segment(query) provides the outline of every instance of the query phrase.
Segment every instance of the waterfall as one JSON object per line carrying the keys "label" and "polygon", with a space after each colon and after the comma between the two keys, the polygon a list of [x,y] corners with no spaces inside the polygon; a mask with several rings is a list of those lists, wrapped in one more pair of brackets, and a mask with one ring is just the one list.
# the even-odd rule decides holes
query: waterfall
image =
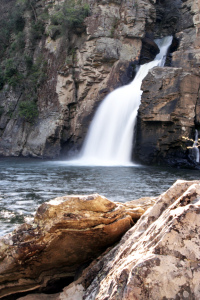
{"label": "waterfall", "polygon": [[162,39],[155,40],[161,52],[155,57],[154,61],[141,65],[133,81],[128,85],[119,88],[110,93],[104,100],[99,107],[95,115],[90,127],[81,151],[78,161],[80,164],[87,165],[130,165],[131,163],[132,146],[134,138],[134,128],[136,121],[138,109],[140,104],[142,91],[140,89],[142,81],[150,69],[156,66],[164,66],[167,52],[172,41],[172,37],[166,37]]}
{"label": "waterfall", "polygon": [[198,131],[199,130],[195,129],[195,140],[192,147],[193,148],[196,162],[199,163],[199,157],[200,159],[198,144]]}

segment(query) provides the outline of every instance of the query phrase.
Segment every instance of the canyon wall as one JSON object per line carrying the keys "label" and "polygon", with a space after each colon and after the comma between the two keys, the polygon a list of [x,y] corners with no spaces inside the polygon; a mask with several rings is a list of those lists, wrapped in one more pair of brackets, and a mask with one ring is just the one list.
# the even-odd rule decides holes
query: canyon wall
{"label": "canyon wall", "polygon": [[[30,40],[30,7],[24,13],[25,26],[23,30],[25,45],[22,51],[25,58],[21,58],[22,54],[15,54],[17,72],[23,75],[25,79],[16,84],[9,81],[4,82],[0,94],[0,156],[10,156],[57,157],[61,155],[69,156],[80,149],[92,118],[99,104],[109,92],[116,88],[128,83],[134,78],[136,66],[154,59],[157,49],[153,38],[169,35],[174,36],[167,62],[168,67],[152,70],[146,78],[142,86],[144,92],[138,118],[136,146],[133,157],[141,162],[148,163],[166,163],[172,165],[195,165],[194,159],[186,148],[187,144],[182,141],[182,135],[194,138],[194,131],[199,125],[199,99],[198,95],[199,85],[199,48],[198,44],[199,8],[198,1],[159,1],[147,0],[115,1],[104,0],[96,1],[81,1],[83,5],[88,5],[89,12],[82,25],[66,28],[63,34],[58,36],[56,26],[50,26],[49,19],[44,22],[44,32],[35,41],[34,47]],[[46,11],[51,16],[57,4],[62,2],[37,1],[32,12],[36,22]],[[35,97],[32,101],[35,106],[33,110],[34,117],[27,117],[22,109],[34,93]],[[39,71],[31,69],[32,75],[28,73],[27,60],[31,55],[34,64]],[[1,18],[6,19],[8,8],[3,0]],[[8,47],[4,53],[5,61],[9,60]],[[37,80],[31,79],[37,73]],[[32,81],[37,83],[32,89]],[[6,63],[2,66],[6,70]]]}
{"label": "canyon wall", "polygon": [[171,67],[159,68],[155,68],[149,72],[142,85],[143,94],[138,116],[137,138],[135,154],[140,161],[147,163],[163,163],[178,167],[187,166],[197,167],[193,153],[187,149],[188,145],[192,146],[192,142],[188,143],[182,137],[188,137],[191,139],[195,139],[195,129],[199,130],[199,87],[200,83],[199,70],[200,57],[199,56],[199,15],[200,5],[198,1],[169,1],[171,2],[160,1],[158,11],[161,12],[163,23],[170,14],[170,4],[178,18],[173,17],[173,21],[175,25],[174,42],[171,47],[172,52],[168,62]]}
{"label": "canyon wall", "polygon": [[[82,143],[95,110],[102,99],[113,89],[131,81],[133,77],[135,68],[139,61],[142,44],[141,38],[144,37],[146,28],[155,21],[155,9],[149,1],[141,2],[139,6],[136,1],[92,1],[88,1],[90,8],[90,14],[85,20],[81,27],[76,27],[70,30],[66,30],[65,34],[55,38],[52,33],[48,37],[44,35],[37,41],[33,55],[34,62],[41,54],[47,64],[46,78],[37,90],[37,105],[39,114],[32,124],[19,116],[19,102],[27,99],[22,88],[5,85],[0,95],[1,106],[2,110],[0,124],[0,154],[6,156],[15,156],[54,157],[59,156],[62,152],[66,153],[71,150],[78,149]],[[38,1],[35,10],[37,14],[48,4],[43,1]],[[26,36],[25,52],[31,52],[29,38]],[[26,17],[25,31],[28,31],[28,17]],[[48,22],[45,29],[48,30]]]}

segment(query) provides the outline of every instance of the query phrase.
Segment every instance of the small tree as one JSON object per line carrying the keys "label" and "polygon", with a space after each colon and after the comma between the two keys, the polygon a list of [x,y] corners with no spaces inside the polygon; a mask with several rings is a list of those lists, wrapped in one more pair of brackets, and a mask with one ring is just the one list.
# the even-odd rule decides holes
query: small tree
{"label": "small tree", "polygon": [[32,100],[33,101],[27,101],[29,100],[20,102],[19,107],[19,116],[25,119],[26,121],[31,123],[32,124],[33,124],[35,120],[38,115],[38,108],[36,102]]}

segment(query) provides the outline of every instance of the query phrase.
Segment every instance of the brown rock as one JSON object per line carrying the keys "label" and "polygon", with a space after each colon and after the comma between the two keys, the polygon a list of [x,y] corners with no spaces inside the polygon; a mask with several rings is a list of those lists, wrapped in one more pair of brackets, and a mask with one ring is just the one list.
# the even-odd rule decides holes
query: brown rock
{"label": "brown rock", "polygon": [[120,203],[125,207],[127,214],[129,214],[132,218],[134,222],[135,222],[140,219],[140,218],[147,210],[148,209],[154,205],[157,200],[157,197],[144,197],[142,198],[130,201],[124,203]]}
{"label": "brown rock", "polygon": [[[189,182],[179,180],[168,190],[159,197],[155,205],[144,214],[134,227],[127,232],[118,245],[87,268],[80,279],[73,283],[63,291],[57,299],[67,300],[94,299],[103,300],[107,299],[112,300],[131,300],[135,299],[142,300],[150,299],[154,300],[163,299],[199,299],[200,295],[200,285],[199,281],[200,271],[199,265],[200,259],[200,240],[198,232],[200,224],[200,181],[193,181]],[[76,297],[71,296],[76,292]]]}
{"label": "brown rock", "polygon": [[[131,63],[137,64],[140,55],[141,41],[145,34],[146,23],[152,24],[156,16],[152,1],[146,0],[137,3],[133,0],[117,1],[98,1],[88,0],[91,9],[91,13],[81,30],[67,30],[63,37],[57,38],[57,29],[52,29],[47,23],[46,32],[51,34],[47,37],[43,36],[33,50],[27,35],[25,40],[27,53],[33,53],[34,61],[42,55],[47,64],[46,81],[38,88],[37,101],[39,115],[34,125],[18,117],[19,102],[28,96],[23,94],[23,88],[8,89],[0,91],[0,106],[1,110],[0,117],[0,155],[7,156],[57,157],[63,152],[80,148],[95,110],[100,101],[114,88],[130,82],[133,77],[133,73],[126,76],[122,71],[120,75],[115,72],[118,67],[126,73],[127,66]],[[40,16],[42,10],[49,10],[51,15],[52,10],[47,3],[39,1],[36,7],[36,13]],[[5,17],[8,8],[13,8],[3,0],[0,19]],[[31,23],[27,16],[25,32],[27,32]]]}
{"label": "brown rock", "polygon": [[88,196],[68,196],[55,199],[47,203],[42,204],[37,211],[32,225],[24,224],[11,234],[7,235],[0,240],[0,298],[4,296],[17,293],[41,288],[46,286],[49,281],[54,281],[60,278],[73,277],[78,267],[101,254],[107,247],[113,245],[130,228],[133,223],[130,215],[126,213],[125,209],[122,205],[114,203],[101,196],[96,194]]}
{"label": "brown rock", "polygon": [[161,68],[157,67],[149,71],[148,75],[144,80],[142,85],[143,93],[138,118],[138,127],[136,147],[135,151],[140,160],[147,163],[164,162],[172,165],[187,164],[188,156],[189,153],[186,149],[186,145],[182,137],[184,136],[194,138],[194,128],[196,120],[196,114],[198,97],[199,91],[200,77],[189,72],[187,72],[180,68]]}

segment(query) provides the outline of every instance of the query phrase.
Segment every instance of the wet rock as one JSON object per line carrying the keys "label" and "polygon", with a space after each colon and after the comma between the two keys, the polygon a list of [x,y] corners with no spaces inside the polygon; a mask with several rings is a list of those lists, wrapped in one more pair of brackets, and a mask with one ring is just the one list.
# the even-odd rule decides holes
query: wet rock
{"label": "wet rock", "polygon": [[142,48],[140,56],[140,65],[143,64],[147,63],[153,60],[154,60],[155,56],[159,53],[159,48],[155,42],[151,39],[147,37],[146,36],[143,40],[142,38]]}
{"label": "wet rock", "polygon": [[57,299],[72,299],[72,294],[76,292],[76,299],[123,300],[142,299],[140,300],[151,299],[198,299],[200,295],[200,285],[198,279],[200,275],[199,263],[200,261],[200,239],[198,234],[198,230],[200,225],[200,181],[192,181],[190,182],[178,180],[172,187],[160,196],[154,206],[148,210],[140,219],[135,226],[128,231],[117,246],[100,257],[85,270],[81,278],[64,289],[64,290]]}
{"label": "wet rock", "polygon": [[32,224],[24,224],[11,234],[7,235],[0,240],[0,298],[7,295],[38,289],[40,290],[45,287],[50,283],[58,281],[59,279],[66,278],[66,282],[73,277],[80,266],[101,254],[107,247],[113,245],[132,226],[133,222],[131,217],[122,205],[114,203],[101,196],[96,194],[87,196],[68,196],[54,199],[47,203],[42,204],[38,209]]}
{"label": "wet rock", "polygon": [[199,69],[199,22],[199,5],[195,2],[189,0],[183,1],[156,1],[157,21],[155,25],[155,33],[162,35],[174,34],[172,45],[169,50],[170,54],[167,58],[166,65],[171,68],[155,68],[151,70],[143,82],[142,87],[143,93],[138,116],[136,144],[133,157],[141,162],[149,164],[166,164],[174,167],[195,168],[199,168],[199,164],[196,163],[195,159],[188,150],[186,146],[192,146],[192,143],[187,143],[181,138],[185,136],[191,139],[195,139],[195,129],[199,129],[199,88],[200,84]]}
{"label": "wet rock", "polygon": [[186,148],[187,144],[183,139],[183,136],[190,137],[192,138],[194,134],[194,128],[197,117],[196,113],[199,94],[200,77],[182,69],[183,68],[161,68],[157,67],[149,71],[149,73],[144,80],[142,85],[143,93],[138,115],[137,134],[137,139],[135,152],[139,160],[149,164],[152,163],[166,163],[175,166],[188,166],[195,167],[195,163],[189,160],[189,152]]}

